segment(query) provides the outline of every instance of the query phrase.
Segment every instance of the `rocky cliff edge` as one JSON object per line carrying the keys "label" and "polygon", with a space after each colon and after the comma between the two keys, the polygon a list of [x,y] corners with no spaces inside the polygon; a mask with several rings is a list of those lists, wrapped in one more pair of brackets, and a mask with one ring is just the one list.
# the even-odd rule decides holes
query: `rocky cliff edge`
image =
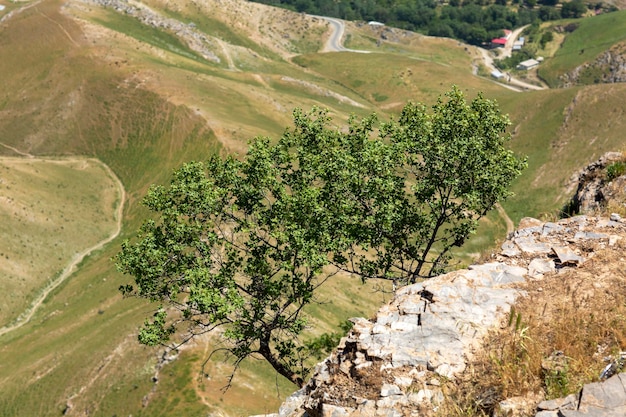
{"label": "rocky cliff edge", "polygon": [[[626,247],[626,219],[615,213],[608,217],[576,216],[551,222],[528,218],[522,220],[518,229],[510,235],[488,262],[433,278],[422,283],[404,287],[397,291],[393,300],[381,308],[374,320],[353,318],[354,327],[335,352],[317,366],[313,376],[305,387],[288,398],[279,411],[279,417],[417,416],[440,415],[448,400],[444,386],[456,380],[481,379],[480,375],[467,375],[467,369],[489,333],[495,329],[511,326],[515,304],[522,299],[538,298],[544,289],[557,288],[573,273],[593,265],[601,268],[606,259],[620,257]],[[609,414],[569,414],[589,407],[580,396],[536,405],[545,397],[545,392],[527,394],[525,398],[509,401],[495,396],[489,412],[498,415],[529,415],[546,416],[569,415],[626,415],[626,395],[622,380],[626,381],[626,375],[617,375],[610,380],[621,387],[620,399]],[[601,181],[598,187],[609,186],[615,191],[615,185],[603,180],[601,175],[589,175],[589,170],[615,162],[617,154],[590,165],[577,176],[582,181]],[[600,275],[608,273],[598,271],[584,278],[589,286],[577,280],[580,291],[606,291],[609,284],[601,282]],[[597,395],[592,397],[592,406],[598,406]],[[550,303],[548,298],[543,308],[544,316]],[[626,282],[622,273],[618,282]],[[576,196],[578,204],[585,198]]]}

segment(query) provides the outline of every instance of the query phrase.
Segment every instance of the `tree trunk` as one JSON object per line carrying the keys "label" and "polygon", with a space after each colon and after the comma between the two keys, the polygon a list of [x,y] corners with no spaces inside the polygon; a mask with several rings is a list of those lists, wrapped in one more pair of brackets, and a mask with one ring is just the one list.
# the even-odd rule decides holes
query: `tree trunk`
{"label": "tree trunk", "polygon": [[261,340],[260,343],[259,352],[278,373],[286,378],[296,385],[301,389],[304,385],[304,381],[301,376],[300,376],[291,369],[277,359],[275,355],[271,351],[268,340]]}

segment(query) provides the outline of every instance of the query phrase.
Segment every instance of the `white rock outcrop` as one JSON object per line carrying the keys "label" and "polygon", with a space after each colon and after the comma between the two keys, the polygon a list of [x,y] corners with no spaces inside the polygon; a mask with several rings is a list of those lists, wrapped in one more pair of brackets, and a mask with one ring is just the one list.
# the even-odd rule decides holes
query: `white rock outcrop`
{"label": "white rock outcrop", "polygon": [[487,332],[507,318],[512,304],[524,293],[520,284],[528,280],[543,279],[545,274],[556,274],[584,264],[593,254],[589,247],[612,246],[626,235],[626,223],[618,215],[608,219],[584,216],[578,216],[554,222],[544,222],[534,219],[523,219],[518,230],[510,235],[499,253],[493,255],[491,262],[442,275],[398,290],[393,300],[381,308],[374,320],[352,319],[354,327],[335,352],[317,366],[315,373],[306,386],[288,399],[279,412],[279,417],[384,416],[419,416],[435,408],[444,398],[438,382],[443,378],[453,378],[462,371]]}

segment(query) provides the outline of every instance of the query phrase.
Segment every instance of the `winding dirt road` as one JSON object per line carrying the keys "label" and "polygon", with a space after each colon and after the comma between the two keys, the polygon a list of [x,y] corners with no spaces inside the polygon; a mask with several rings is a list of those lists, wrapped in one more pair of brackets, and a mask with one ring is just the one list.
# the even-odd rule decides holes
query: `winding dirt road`
{"label": "winding dirt road", "polygon": [[[345,25],[344,21],[340,19],[322,16],[312,15],[314,17],[322,19],[328,22],[331,29],[331,33],[324,46],[321,52],[343,52],[370,53],[372,51],[356,50],[349,49],[344,47],[342,42],[345,30]],[[526,90],[541,90],[547,87],[527,83],[511,76],[508,83],[497,82],[504,87],[519,92]],[[512,33],[503,51],[503,57],[511,56],[514,43],[522,32],[526,26],[515,29]],[[479,47],[475,47],[481,56],[485,66],[488,68],[489,72],[496,70],[493,62],[493,58],[488,50]]]}
{"label": "winding dirt road", "polygon": [[[0,336],[12,331],[28,323],[45,300],[49,294],[76,271],[77,265],[93,252],[102,248],[118,236],[121,232],[124,203],[126,199],[126,193],[122,183],[112,170],[105,164],[98,159],[88,158],[65,158],[56,160],[44,159],[40,159],[49,162],[76,162],[88,160],[100,164],[118,187],[119,199],[119,203],[114,213],[116,224],[115,229],[111,235],[105,239],[75,255],[71,262],[64,268],[59,277],[46,286],[38,298],[34,300],[30,306],[23,312],[13,324],[0,328]],[[24,156],[29,158],[36,159],[33,155],[18,151],[6,145],[2,144],[1,145],[14,150]]]}
{"label": "winding dirt road", "polygon": [[505,222],[507,231],[507,235],[513,233],[515,230],[515,226],[513,222],[504,209],[500,204],[501,203],[496,203],[495,207],[501,217]]}

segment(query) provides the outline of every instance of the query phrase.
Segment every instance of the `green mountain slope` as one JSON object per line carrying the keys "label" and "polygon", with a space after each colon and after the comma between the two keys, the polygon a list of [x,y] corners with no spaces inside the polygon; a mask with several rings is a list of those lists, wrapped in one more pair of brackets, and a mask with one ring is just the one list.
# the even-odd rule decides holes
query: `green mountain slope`
{"label": "green mountain slope", "polygon": [[[571,25],[575,30],[568,34],[553,58],[548,60],[539,68],[539,75],[552,87],[557,87],[565,84],[574,85],[585,85],[603,82],[603,77],[607,77],[613,69],[610,62],[604,62],[596,63],[604,53],[610,50],[614,47],[618,48],[617,54],[623,55],[624,47],[626,40],[626,9],[622,11],[604,14],[581,20],[557,23],[561,27]],[[564,77],[564,73],[570,76]]]}
{"label": "green mountain slope", "polygon": [[[606,150],[622,150],[624,84],[519,93],[472,74],[472,49],[455,41],[429,38],[401,31],[378,32],[365,25],[347,24],[346,45],[376,53],[319,53],[330,31],[324,20],[236,0],[138,1],[128,11],[129,3],[82,0],[42,0],[9,4],[0,27],[0,146],[1,156],[81,156],[98,158],[109,166],[123,182],[127,195],[121,236],[83,261],[77,272],[53,291],[29,323],[0,337],[0,408],[2,416],[111,415],[155,416],[224,414],[245,415],[276,411],[279,402],[294,389],[259,361],[245,362],[230,391],[222,392],[231,368],[218,357],[201,367],[216,340],[205,340],[185,349],[175,361],[160,366],[156,351],[137,344],[136,330],[153,307],[136,300],[123,300],[117,288],[129,280],[116,273],[110,258],[118,251],[121,239],[132,236],[146,213],[138,203],[151,183],[165,183],[172,169],[189,160],[206,158],[213,153],[241,153],[249,139],[257,135],[276,137],[290,124],[292,108],[327,107],[339,123],[353,114],[376,112],[383,118],[392,116],[408,100],[431,103],[455,82],[471,96],[479,90],[496,99],[511,117],[514,148],[529,156],[530,167],[516,185],[517,195],[504,206],[512,220],[551,213],[565,202],[567,180],[577,169]],[[370,316],[387,295],[343,277],[331,283],[312,312],[321,331],[335,331],[346,316]],[[475,253],[492,245],[506,230],[503,219],[494,214],[467,250]]]}

